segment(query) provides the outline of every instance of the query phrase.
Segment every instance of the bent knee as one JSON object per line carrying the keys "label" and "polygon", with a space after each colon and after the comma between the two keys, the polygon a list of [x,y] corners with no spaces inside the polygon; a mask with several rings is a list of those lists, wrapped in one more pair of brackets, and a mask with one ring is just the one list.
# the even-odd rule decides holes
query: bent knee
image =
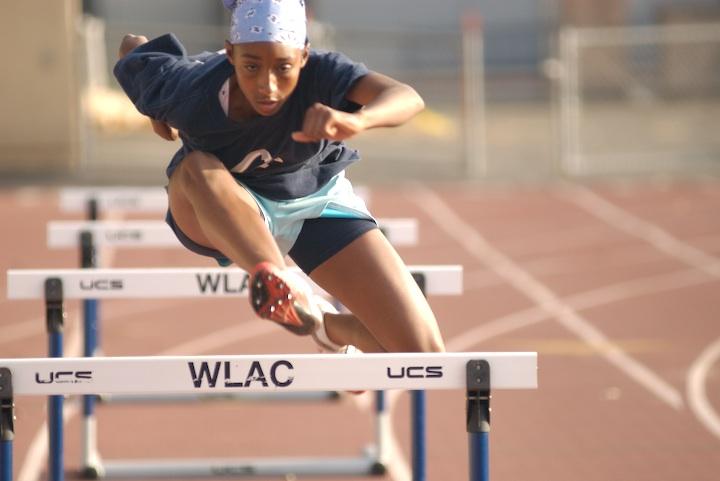
{"label": "bent knee", "polygon": [[228,171],[219,159],[215,155],[200,151],[192,151],[181,162],[175,170],[170,180],[173,183],[180,183],[185,188],[203,186],[209,184],[217,175],[229,175]]}
{"label": "bent knee", "polygon": [[436,352],[445,352],[445,346],[441,335],[433,329],[429,327],[417,333],[413,336],[409,336],[402,340],[398,340],[398,345],[394,346],[394,350],[401,352],[425,352],[429,353]]}
{"label": "bent knee", "polygon": [[421,345],[421,350],[418,352],[445,352],[445,348],[444,343],[442,339],[439,335],[428,335],[423,341]]}

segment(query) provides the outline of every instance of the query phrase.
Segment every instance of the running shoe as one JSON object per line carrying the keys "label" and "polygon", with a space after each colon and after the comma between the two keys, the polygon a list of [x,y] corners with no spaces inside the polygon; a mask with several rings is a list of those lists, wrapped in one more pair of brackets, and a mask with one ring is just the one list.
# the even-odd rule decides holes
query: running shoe
{"label": "running shoe", "polygon": [[326,326],[324,319],[324,314],[338,314],[338,311],[333,304],[318,294],[313,297],[314,302],[323,313],[323,321],[311,335],[317,345],[320,352],[329,353],[340,353],[349,346],[344,346],[337,344],[330,339],[327,333]]}
{"label": "running shoe", "polygon": [[250,299],[252,307],[259,317],[276,322],[291,332],[298,335],[313,335],[322,325],[323,313],[314,301],[312,293],[309,286],[290,272],[281,269],[268,262],[262,262],[256,266],[251,275],[250,288]]}

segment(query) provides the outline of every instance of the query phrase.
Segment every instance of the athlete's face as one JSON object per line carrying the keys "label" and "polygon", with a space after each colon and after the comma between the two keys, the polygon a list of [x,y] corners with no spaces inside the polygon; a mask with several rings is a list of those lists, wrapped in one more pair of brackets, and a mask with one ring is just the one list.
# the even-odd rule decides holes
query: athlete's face
{"label": "athlete's face", "polygon": [[300,49],[276,42],[262,42],[234,44],[226,43],[227,55],[234,68],[238,85],[252,109],[262,116],[269,116],[276,113],[293,92],[297,84],[301,68],[306,64],[308,56],[308,48]]}

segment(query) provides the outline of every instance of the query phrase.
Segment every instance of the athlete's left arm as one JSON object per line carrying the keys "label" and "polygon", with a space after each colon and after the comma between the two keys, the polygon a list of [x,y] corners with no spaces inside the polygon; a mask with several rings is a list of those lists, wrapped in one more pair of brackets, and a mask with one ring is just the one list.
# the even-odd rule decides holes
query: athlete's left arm
{"label": "athlete's left arm", "polygon": [[391,127],[401,125],[409,120],[424,109],[424,102],[420,95],[410,86],[377,72],[370,72],[369,74],[359,79],[347,93],[345,98],[364,107],[355,113],[361,118],[366,129],[378,127]]}
{"label": "athlete's left arm", "polygon": [[336,110],[323,104],[317,103],[308,109],[305,115],[302,130],[292,134],[293,139],[299,142],[315,142],[322,139],[337,140],[345,140],[365,130],[378,127],[393,127],[405,123],[424,108],[424,102],[418,93],[411,87],[379,73],[371,72],[358,80],[346,94],[346,99],[362,106],[358,111],[351,113]]}

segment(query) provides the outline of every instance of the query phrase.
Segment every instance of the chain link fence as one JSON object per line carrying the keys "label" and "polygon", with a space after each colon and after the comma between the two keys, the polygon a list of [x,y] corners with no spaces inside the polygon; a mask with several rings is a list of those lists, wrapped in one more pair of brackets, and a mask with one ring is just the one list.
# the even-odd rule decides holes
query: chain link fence
{"label": "chain link fence", "polygon": [[714,171],[720,167],[720,138],[717,134],[717,120],[720,116],[720,23],[680,25],[600,28],[566,28],[560,34],[558,114],[561,138],[561,164],[564,171],[574,175],[628,174],[658,172]]}

